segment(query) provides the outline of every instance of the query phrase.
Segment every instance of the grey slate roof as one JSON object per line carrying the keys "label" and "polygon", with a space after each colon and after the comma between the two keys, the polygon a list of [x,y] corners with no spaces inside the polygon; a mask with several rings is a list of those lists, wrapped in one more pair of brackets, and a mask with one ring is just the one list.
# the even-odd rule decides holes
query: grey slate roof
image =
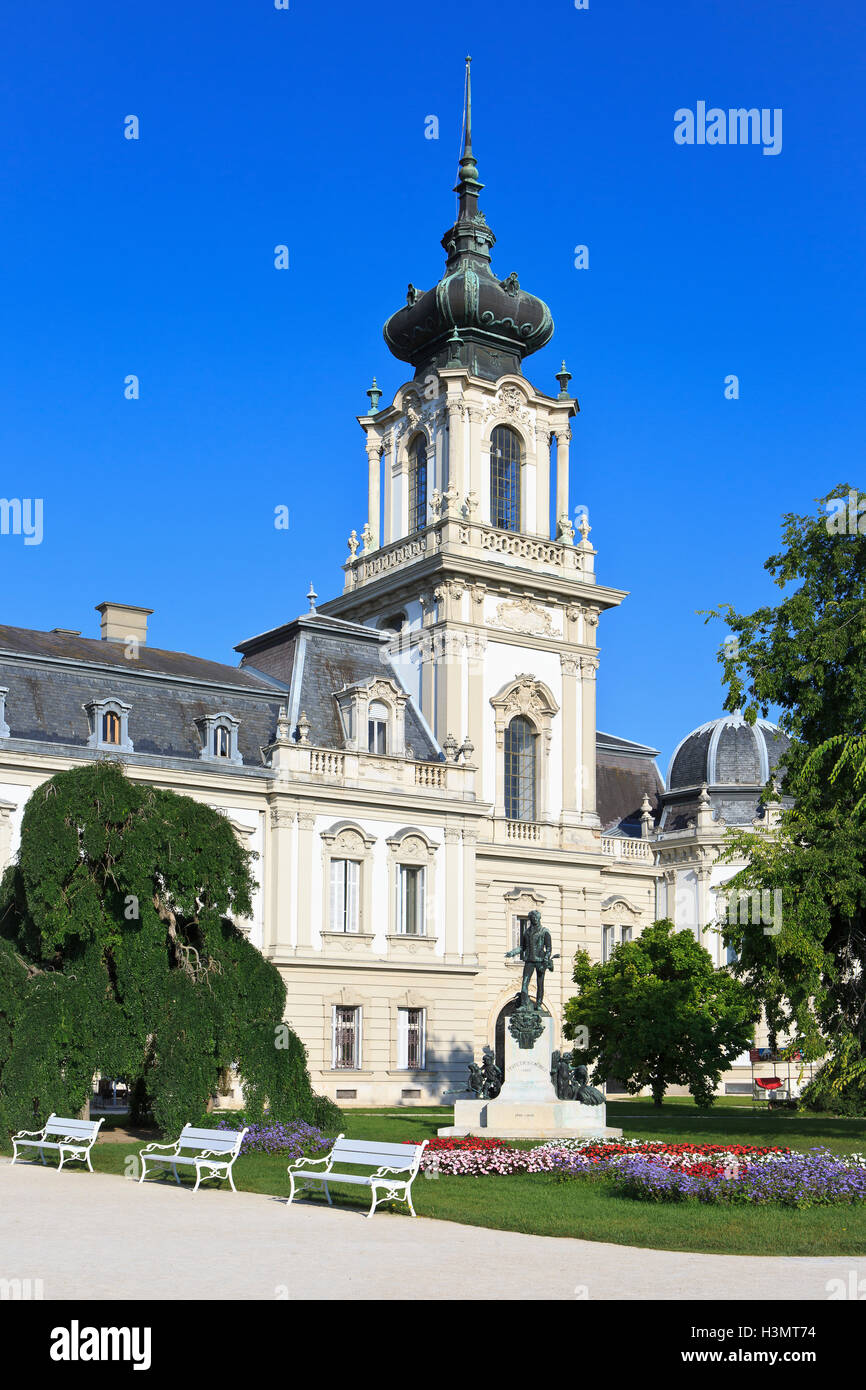
{"label": "grey slate roof", "polygon": [[627,835],[636,836],[640,834],[640,810],[644,795],[648,796],[655,819],[657,815],[663,784],[654,759],[659,750],[597,730],[596,741],[597,773],[597,811],[604,831],[615,830]]}
{"label": "grey slate roof", "polygon": [[[293,730],[303,712],[310,722],[309,739],[314,745],[335,749],[343,747],[343,734],[335,694],[346,686],[380,678],[391,679],[404,690],[396,672],[384,654],[390,636],[367,626],[312,612],[291,623],[238,644],[236,649],[242,653],[242,670],[256,670],[289,683],[289,721]],[[415,759],[422,761],[441,761],[441,751],[412,699],[406,704],[405,737]]]}
{"label": "grey slate roof", "polygon": [[141,646],[136,660],[125,657],[122,643],[0,626],[0,686],[7,686],[6,717],[11,739],[86,748],[90,727],[85,705],[110,697],[130,704],[129,734],[135,753],[170,759],[200,759],[201,740],[195,719],[226,711],[239,721],[238,746],[245,765],[262,769],[261,747],[273,741],[280,707],[286,697],[275,682],[260,675],[191,656]]}

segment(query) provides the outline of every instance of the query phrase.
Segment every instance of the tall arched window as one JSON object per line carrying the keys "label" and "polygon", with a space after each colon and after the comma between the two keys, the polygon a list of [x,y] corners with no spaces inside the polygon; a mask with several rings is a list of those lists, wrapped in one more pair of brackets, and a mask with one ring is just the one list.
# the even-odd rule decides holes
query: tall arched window
{"label": "tall arched window", "polygon": [[423,435],[418,435],[412,444],[409,453],[409,478],[408,523],[410,533],[424,528],[427,523],[427,443]]}
{"label": "tall arched window", "polygon": [[491,523],[494,527],[516,532],[520,530],[521,510],[520,483],[522,456],[521,440],[516,432],[507,426],[497,426],[492,433],[490,451],[490,470]]}
{"label": "tall arched window", "polygon": [[505,811],[507,819],[523,821],[535,821],[536,814],[536,734],[529,720],[522,716],[515,716],[506,727],[504,751],[505,761]]}

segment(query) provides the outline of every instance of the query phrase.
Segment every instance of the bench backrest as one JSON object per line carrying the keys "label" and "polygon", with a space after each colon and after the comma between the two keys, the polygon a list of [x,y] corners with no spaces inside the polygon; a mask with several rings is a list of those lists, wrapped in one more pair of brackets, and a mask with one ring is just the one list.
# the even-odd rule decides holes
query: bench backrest
{"label": "bench backrest", "polygon": [[390,1143],[373,1140],[347,1140],[339,1136],[333,1145],[332,1156],[334,1163],[339,1162],[361,1166],[386,1167],[407,1170],[415,1169],[420,1160],[421,1155],[428,1141],[418,1144]]}
{"label": "bench backrest", "polygon": [[234,1131],[218,1129],[200,1129],[186,1124],[178,1142],[178,1148],[188,1148],[228,1154],[234,1151],[246,1133],[246,1128],[241,1131]]}
{"label": "bench backrest", "polygon": [[89,1139],[97,1132],[103,1122],[101,1119],[96,1121],[73,1118],[67,1119],[52,1114],[46,1123],[43,1132],[46,1138],[50,1135],[57,1135],[73,1137],[79,1139]]}

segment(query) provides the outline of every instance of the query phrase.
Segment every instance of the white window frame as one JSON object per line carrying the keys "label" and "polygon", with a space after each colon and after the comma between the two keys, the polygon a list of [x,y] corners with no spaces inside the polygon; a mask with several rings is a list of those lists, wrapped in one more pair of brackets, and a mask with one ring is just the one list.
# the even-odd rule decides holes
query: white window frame
{"label": "white window frame", "polygon": [[[244,759],[238,748],[238,735],[239,721],[226,711],[222,711],[216,714],[203,716],[195,721],[199,729],[202,745],[200,752],[201,760],[218,765],[241,765]],[[218,755],[215,750],[216,729],[225,729],[229,734],[229,756]]]}
{"label": "white window frame", "polygon": [[[414,1006],[398,1006],[397,1019],[398,1070],[410,1072],[423,1071],[426,1066],[426,1047],[427,1013],[426,1008]],[[417,1066],[410,1066],[409,1059],[409,1039],[410,1017],[413,1013],[420,1016],[420,1060]]]}
{"label": "white window frame", "polygon": [[[332,1034],[331,1057],[331,1070],[338,1072],[358,1071],[361,1067],[363,1011],[362,1006],[358,1005],[332,1004]],[[338,1065],[337,1036],[338,1017],[338,1009],[350,1009],[354,1014],[354,1055],[351,1065]]]}
{"label": "white window frame", "polygon": [[[426,902],[427,884],[426,865],[414,863],[398,863],[396,877],[397,900],[396,905],[396,926],[398,935],[410,937],[422,937],[426,935]],[[415,917],[414,930],[410,930],[407,918],[407,899],[406,886],[409,874],[417,875],[416,881],[418,885],[415,898]]]}
{"label": "white window frame", "polygon": [[334,856],[330,858],[329,901],[329,930],[336,933],[357,934],[361,931],[361,905],[360,898],[362,871],[362,862],[355,858]]}

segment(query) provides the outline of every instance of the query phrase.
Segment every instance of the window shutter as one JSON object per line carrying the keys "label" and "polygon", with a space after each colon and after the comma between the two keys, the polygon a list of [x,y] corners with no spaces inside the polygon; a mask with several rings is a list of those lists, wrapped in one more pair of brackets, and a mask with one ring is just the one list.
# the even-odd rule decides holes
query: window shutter
{"label": "window shutter", "polygon": [[347,932],[357,933],[360,929],[359,914],[359,874],[360,866],[358,862],[350,860],[345,865],[346,872],[345,887],[345,928]]}
{"label": "window shutter", "polygon": [[396,893],[396,922],[397,932],[401,934],[405,933],[407,928],[405,914],[406,892],[406,871],[404,866],[398,865],[397,870]]}
{"label": "window shutter", "polygon": [[418,935],[424,935],[426,930],[425,892],[426,876],[426,870],[422,867],[416,871],[417,888],[416,895],[416,918],[415,929]]}
{"label": "window shutter", "polygon": [[330,864],[331,869],[330,890],[330,926],[332,931],[345,931],[345,920],[344,916],[345,902],[345,885],[344,870],[345,860],[331,859]]}
{"label": "window shutter", "polygon": [[398,1023],[398,1069],[408,1069],[408,1036],[409,1012],[405,1009],[398,1009],[397,1013]]}

